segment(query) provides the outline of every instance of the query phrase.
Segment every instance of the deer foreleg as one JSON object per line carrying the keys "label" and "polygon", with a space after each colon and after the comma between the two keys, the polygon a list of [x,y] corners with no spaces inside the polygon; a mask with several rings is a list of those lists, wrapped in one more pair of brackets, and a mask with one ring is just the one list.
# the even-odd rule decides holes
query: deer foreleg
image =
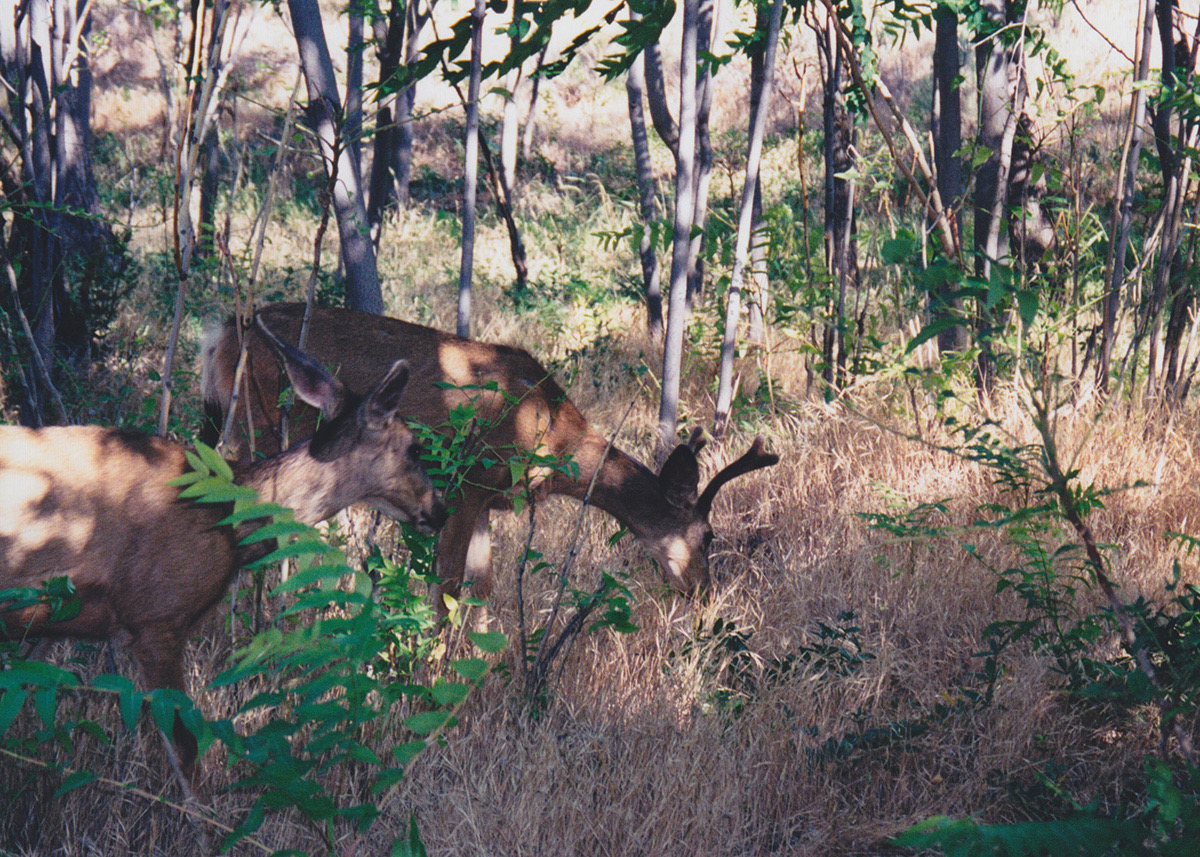
{"label": "deer foreleg", "polygon": [[490,513],[486,497],[474,494],[464,496],[459,506],[450,517],[442,530],[439,544],[437,570],[441,582],[438,588],[437,609],[444,615],[447,609],[444,595],[460,598],[463,580],[471,581],[470,595],[484,600],[490,595],[492,567],[491,544],[489,525]]}

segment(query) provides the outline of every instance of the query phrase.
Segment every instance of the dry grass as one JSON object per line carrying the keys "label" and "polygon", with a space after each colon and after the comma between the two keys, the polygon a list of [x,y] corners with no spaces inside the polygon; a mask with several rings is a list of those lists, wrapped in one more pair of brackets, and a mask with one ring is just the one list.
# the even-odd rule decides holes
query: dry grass
{"label": "dry grass", "polygon": [[[799,344],[785,339],[743,361],[747,385],[762,367],[774,378],[780,412],[753,416],[782,463],[727,486],[715,506],[714,589],[704,604],[686,604],[667,590],[642,553],[633,545],[606,546],[613,521],[592,511],[576,580],[585,587],[603,571],[629,573],[639,633],[624,637],[605,630],[579,641],[541,719],[523,716],[516,684],[494,675],[472,700],[446,744],[420,757],[358,853],[383,854],[416,812],[429,852],[436,855],[839,855],[877,853],[882,838],[927,815],[977,813],[990,820],[1025,818],[1045,806],[1035,778],[1046,769],[1081,800],[1108,804],[1128,796],[1157,737],[1152,713],[1117,718],[1066,703],[1045,658],[1014,652],[992,706],[933,720],[927,732],[840,758],[822,751],[828,741],[929,715],[973,681],[983,628],[1019,607],[953,538],[897,544],[857,515],[949,498],[944,526],[968,527],[979,504],[1002,498],[980,468],[880,427],[912,429],[895,390],[881,381],[856,389],[852,403],[875,418],[809,400]],[[511,277],[504,230],[489,217],[478,232],[476,334],[523,345],[562,369],[573,399],[599,428],[614,431],[631,400],[638,399],[619,441],[646,461],[651,457],[658,357],[634,302],[570,303],[534,313],[516,314],[501,290]],[[1094,521],[1099,539],[1115,546],[1114,564],[1125,592],[1160,596],[1175,556],[1163,534],[1192,526],[1198,515],[1193,449],[1200,418],[1193,410],[1169,417],[1115,409],[1099,417],[1076,413],[1059,428],[1063,449],[1079,448],[1082,481],[1120,487],[1145,479],[1151,486],[1114,494]],[[521,202],[534,282],[555,285],[577,276],[615,288],[638,274],[632,252],[603,249],[592,234],[625,228],[632,215],[588,165],[629,155],[603,146],[615,108],[611,90],[587,92],[568,80],[549,94],[545,123],[568,126],[541,150],[558,170],[558,185],[529,184]],[[25,855],[184,855],[196,853],[197,830],[175,811],[129,792],[93,785],[51,802],[56,780],[7,759],[0,764],[0,850]],[[431,205],[402,213],[387,225],[380,262],[389,310],[399,316],[451,329],[457,260],[456,227]],[[148,266],[132,301],[109,333],[110,351],[78,416],[108,422],[126,419],[154,389],[147,376],[160,360],[166,322],[162,269]],[[116,736],[109,747],[84,736],[57,760],[175,795],[148,728],[130,737],[108,701],[84,698],[77,705]],[[801,667],[768,681],[760,669],[815,643],[817,623],[840,624],[851,610],[869,661],[841,678]],[[311,253],[312,215],[295,205],[276,211],[262,290],[296,295]],[[231,650],[225,611],[200,632],[189,657],[198,704],[212,717],[229,717],[256,689],[203,690]],[[719,617],[749,636],[752,665],[736,715],[717,700],[732,678],[727,664],[700,645]],[[492,625],[515,634],[514,571],[525,522],[509,514],[494,522],[498,573]],[[122,51],[126,107],[101,106],[111,123],[152,133],[157,118],[145,114],[153,67],[147,55]],[[554,500],[539,509],[536,545],[550,559],[564,556],[579,506]],[[418,163],[452,177],[457,130],[446,122],[422,125]],[[219,818],[233,824],[251,800],[224,790],[231,780],[219,754],[209,754],[202,774]],[[164,250],[169,233],[151,202],[130,206],[135,250],[143,259]],[[273,848],[319,849],[319,839],[296,816],[271,817],[258,836]],[[693,355],[683,410],[698,422],[711,415],[711,362]],[[990,531],[972,531],[967,538],[997,567],[1017,562],[1015,551]],[[194,344],[204,315],[228,311],[228,301],[201,292],[184,334]],[[743,450],[751,438],[739,434],[705,454],[708,474]],[[150,137],[133,136],[113,169],[154,155]],[[276,93],[294,78],[262,53]],[[767,159],[782,174],[794,169],[791,152],[781,145]],[[528,598],[542,616],[548,607],[549,583],[541,580]],[[195,398],[180,397],[181,429],[195,428]],[[235,213],[233,244],[248,232],[250,205]],[[103,655],[91,655],[80,668],[86,678],[106,669]],[[351,772],[330,787],[354,794],[361,784]],[[1015,408],[1004,420],[1019,434],[1029,429]],[[135,30],[115,12],[110,38]],[[36,721],[28,711],[17,727],[32,735]],[[74,646],[59,644],[57,661],[73,657]],[[574,114],[588,114],[593,125],[570,125]],[[1189,580],[1200,578],[1193,559],[1184,569]]]}
{"label": "dry grass", "polygon": [[[422,756],[384,810],[363,853],[382,853],[415,811],[431,854],[475,855],[608,854],[707,855],[875,853],[881,838],[930,813],[977,813],[990,820],[1022,818],[1037,810],[1035,775],[1048,768],[1081,799],[1108,802],[1125,797],[1156,737],[1152,717],[1116,718],[1066,703],[1045,660],[1015,653],[992,706],[934,720],[926,733],[838,759],[821,751],[826,741],[926,715],[972,678],[984,625],[1017,609],[1013,599],[994,594],[994,579],[952,541],[899,545],[866,526],[856,512],[885,509],[896,495],[914,502],[952,497],[947,522],[969,523],[976,503],[998,498],[987,477],[973,466],[889,433],[835,408],[813,406],[775,428],[772,445],[784,459],[773,471],[730,485],[716,507],[716,587],[705,605],[687,605],[667,592],[636,548],[603,544],[612,522],[595,513],[579,571],[581,583],[603,569],[632,571],[638,634],[596,633],[577,645],[546,713],[536,723],[522,714],[516,685],[494,676],[472,700],[446,745]],[[1197,502],[1186,443],[1195,433],[1194,416],[1166,427],[1111,414],[1100,421],[1081,458],[1085,473],[1099,473],[1110,486],[1154,477],[1154,486],[1117,494],[1095,521],[1100,538],[1119,546],[1118,567],[1126,589],[1160,593],[1172,556],[1162,534],[1195,519]],[[6,842],[55,843],[25,854],[184,854],[197,833],[168,809],[151,807],[141,798],[91,786],[50,804],[50,782],[34,776],[29,790],[7,806]],[[815,622],[836,624],[844,610],[854,610],[863,648],[875,658],[845,678],[799,668],[776,682],[759,680],[734,717],[713,696],[732,677],[689,643],[720,616],[748,634],[753,658],[763,664],[814,642]],[[117,780],[170,785],[153,740],[120,735],[112,748],[84,741],[71,758]],[[561,558],[579,507],[555,502],[540,509],[537,541],[548,556]],[[192,650],[193,686],[202,687],[229,649],[227,632],[214,620]],[[317,847],[317,840],[294,818],[271,819],[259,836],[276,847]],[[204,770],[220,818],[236,819],[247,798],[221,792],[229,774],[210,756]],[[525,524],[510,514],[497,520],[498,569],[513,569]],[[516,627],[512,575],[500,572],[492,622],[512,634]],[[198,702],[210,715],[228,716],[254,689],[200,692]],[[971,538],[997,566],[1017,561],[1006,545],[985,535]],[[716,448],[709,467],[739,452],[745,437]],[[89,701],[87,714],[116,725],[116,713]],[[1062,429],[1064,439],[1078,439],[1089,427],[1082,418]],[[529,598],[544,611],[548,584]],[[346,794],[357,790],[352,776],[333,786]]]}

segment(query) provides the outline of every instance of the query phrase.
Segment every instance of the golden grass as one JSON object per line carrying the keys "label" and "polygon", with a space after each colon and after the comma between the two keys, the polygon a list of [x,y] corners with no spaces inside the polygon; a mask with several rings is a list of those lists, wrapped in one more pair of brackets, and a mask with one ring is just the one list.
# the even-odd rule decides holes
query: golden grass
{"label": "golden grass", "polygon": [[[942,525],[967,528],[980,504],[1002,497],[979,467],[880,427],[911,431],[906,398],[882,381],[862,385],[848,402],[878,421],[809,399],[799,343],[776,336],[770,355],[752,354],[741,363],[749,386],[760,367],[772,375],[781,412],[755,417],[782,463],[724,488],[714,511],[714,588],[705,604],[687,604],[669,592],[635,545],[606,546],[613,521],[592,511],[575,579],[585,588],[603,571],[630,573],[638,634],[590,634],[575,647],[545,713],[535,722],[523,715],[517,685],[494,675],[466,706],[460,726],[414,764],[359,853],[383,854],[416,812],[425,842],[434,855],[838,855],[878,853],[881,839],[928,815],[975,813],[988,820],[1023,819],[1046,808],[1035,777],[1047,770],[1080,799],[1107,805],[1129,795],[1157,735],[1152,711],[1120,719],[1067,703],[1045,658],[1016,650],[991,706],[934,720],[926,733],[841,758],[822,752],[828,740],[927,716],[973,680],[985,625],[1020,611],[1012,596],[995,594],[995,577],[963,551],[957,538],[900,543],[868,527],[858,515],[949,498]],[[518,343],[572,371],[571,397],[603,431],[616,431],[630,401],[636,401],[619,442],[646,461],[652,457],[659,358],[633,303],[569,304],[547,315],[514,313],[500,289],[511,279],[505,232],[488,216],[479,231],[475,331],[481,338]],[[1199,513],[1193,452],[1200,422],[1194,409],[1167,417],[1114,407],[1096,420],[1086,411],[1065,417],[1059,435],[1064,450],[1082,444],[1081,479],[1118,488],[1146,480],[1151,486],[1115,493],[1093,520],[1099,539],[1115,546],[1113,567],[1125,593],[1159,596],[1175,555],[1163,534],[1193,527]],[[197,830],[174,810],[123,791],[92,785],[50,802],[57,782],[7,758],[0,765],[0,848],[22,855],[184,855],[196,853]],[[570,176],[555,188],[531,183],[521,196],[534,281],[549,284],[579,275],[610,285],[638,275],[633,253],[576,237],[625,228],[633,218],[596,177],[583,174],[595,129],[572,128],[544,150]],[[417,207],[388,222],[380,263],[390,313],[452,329],[458,260],[454,229],[432,208]],[[113,346],[80,418],[115,422],[137,408],[161,359],[167,319],[155,311],[174,285],[147,272],[130,306],[108,333]],[[57,760],[175,796],[149,728],[129,736],[109,700],[86,698],[77,703],[116,736],[110,747],[85,737]],[[869,660],[845,677],[799,667],[774,682],[762,678],[761,668],[815,643],[817,623],[841,624],[851,610]],[[276,212],[262,289],[297,295],[311,255],[312,217],[292,206]],[[224,610],[207,623],[190,649],[190,679],[198,704],[212,717],[230,717],[257,689],[204,690],[231,650]],[[497,583],[491,622],[512,636],[517,630],[513,573],[525,532],[524,519],[500,514],[495,521]],[[735,717],[714,696],[732,682],[727,662],[700,645],[719,617],[748,635],[750,687]],[[563,557],[580,507],[554,500],[540,507],[535,544],[551,560]],[[205,759],[202,784],[214,795],[216,817],[233,824],[251,800],[225,790],[231,779],[218,752]],[[682,408],[697,423],[711,418],[713,364],[693,355]],[[258,837],[274,848],[320,849],[315,833],[291,814],[270,817]],[[148,204],[132,220],[138,255],[165,251],[169,232]],[[422,129],[420,161],[444,172],[456,141],[441,123]],[[962,535],[999,568],[1018,561],[1012,548],[987,529]],[[184,335],[193,348],[203,316],[231,308],[199,283]],[[706,474],[742,452],[751,437],[739,433],[705,453]],[[547,122],[561,123],[587,96],[569,88],[556,96]],[[532,582],[528,603],[544,617],[551,589],[545,579]],[[794,156],[787,144],[768,153],[773,171],[790,175]],[[184,389],[179,400],[184,426],[195,427],[195,391]],[[239,210],[234,217],[234,253],[253,212]],[[1011,408],[1004,422],[1028,440],[1028,421]],[[352,772],[329,784],[345,795],[361,785]],[[98,654],[84,660],[85,678],[107,668]],[[32,735],[37,723],[28,710],[16,728]],[[54,656],[62,663],[76,648],[59,643]],[[1187,560],[1184,574],[1197,581],[1196,560]],[[117,122],[141,121],[103,108]]]}
{"label": "golden grass", "polygon": [[[1060,783],[1083,800],[1118,801],[1137,780],[1141,758],[1156,742],[1153,714],[1119,719],[1064,701],[1046,659],[1013,651],[992,706],[932,720],[928,732],[841,758],[821,752],[827,740],[926,716],[972,680],[983,627],[997,617],[1017,615],[1014,599],[994,593],[995,578],[963,553],[954,539],[900,545],[865,525],[856,512],[885,510],[897,495],[914,502],[951,498],[946,523],[969,524],[977,504],[999,496],[977,467],[887,432],[838,408],[813,405],[785,421],[772,421],[772,446],[783,457],[776,469],[730,484],[716,505],[715,587],[706,604],[687,605],[667,591],[635,546],[605,546],[612,520],[592,512],[576,581],[583,586],[602,569],[631,571],[638,634],[595,633],[576,646],[548,709],[536,723],[521,713],[517,684],[493,676],[469,703],[446,745],[421,756],[373,829],[365,853],[382,853],[415,811],[431,854],[477,855],[604,854],[714,855],[875,853],[882,838],[931,813],[976,814],[991,821],[1029,817],[1036,775],[1052,766]],[[1193,414],[1152,426],[1114,411],[1100,420],[1079,462],[1113,486],[1153,477],[1154,486],[1115,494],[1094,520],[1099,538],[1117,545],[1116,569],[1127,592],[1159,593],[1173,556],[1162,535],[1195,519],[1197,501],[1186,447],[1196,428]],[[48,804],[52,784],[34,775],[29,789],[7,807],[6,842],[53,842],[55,854],[184,854],[197,833],[172,811],[92,786]],[[713,700],[731,678],[720,659],[690,646],[719,616],[749,635],[749,649],[759,666],[814,643],[816,623],[839,624],[845,610],[854,610],[864,651],[875,657],[842,678],[801,667],[774,682],[758,679],[735,717]],[[123,735],[111,705],[87,701],[85,711],[116,728],[112,748],[84,740],[71,758],[115,779],[157,784],[174,794],[155,740]],[[498,581],[491,622],[512,635],[517,630],[512,573],[524,534],[525,519],[505,514],[496,523]],[[576,503],[550,502],[540,508],[536,543],[548,557],[562,558],[579,509]],[[203,687],[229,650],[228,631],[212,620],[192,650],[192,686]],[[236,819],[248,798],[221,791],[229,779],[217,755],[208,757],[203,773],[221,818]],[[318,847],[302,823],[286,815],[270,819],[259,836],[276,847]],[[196,701],[212,716],[229,716],[255,688],[198,692]],[[987,532],[968,537],[997,566],[1017,561],[1012,549]],[[736,437],[709,452],[708,469],[740,452],[748,438]],[[545,615],[549,582],[532,583],[528,603]],[[1060,431],[1067,444],[1089,430],[1090,421],[1078,416]],[[650,438],[649,414],[641,413],[630,434]],[[346,793],[356,791],[353,774],[330,785]],[[25,768],[11,765],[3,780],[11,788]],[[41,836],[24,838],[21,824],[32,824]]]}

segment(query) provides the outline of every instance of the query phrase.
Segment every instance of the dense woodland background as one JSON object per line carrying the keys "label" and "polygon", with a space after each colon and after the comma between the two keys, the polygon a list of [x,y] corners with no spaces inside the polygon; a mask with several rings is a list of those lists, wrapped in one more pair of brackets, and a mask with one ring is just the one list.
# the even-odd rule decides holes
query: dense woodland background
{"label": "dense woodland background", "polygon": [[[650,464],[698,424],[716,437],[702,461],[710,474],[762,434],[782,462],[725,488],[714,512],[713,589],[702,602],[681,599],[607,517],[558,500],[494,522],[498,579],[489,624],[511,642],[465,700],[414,691],[354,734],[367,753],[310,752],[310,768],[288,768],[270,753],[301,754],[322,713],[284,742],[253,744],[280,711],[243,708],[271,678],[210,684],[262,625],[249,577],[192,646],[189,677],[196,705],[222,729],[202,771],[209,816],[178,807],[151,723],[103,673],[132,671],[119,652],[59,643],[49,657],[93,688],[68,690],[8,650],[0,676],[0,850],[17,854],[198,854],[244,823],[235,852],[632,855],[875,854],[915,823],[948,815],[921,844],[951,853],[1196,853],[1200,848],[1196,519],[1197,244],[1200,16],[1195,3],[1166,0],[882,2],[539,2],[161,3],[0,0],[0,418],[9,424],[106,423],[192,440],[201,428],[196,352],[204,324],[282,298],[351,306],[531,350],[594,424]],[[386,589],[423,561],[418,542],[350,515],[328,537],[373,567],[387,609],[416,623],[359,672],[409,689],[447,678],[445,649],[470,648],[459,632],[436,628],[420,580]],[[535,694],[521,682],[526,610],[534,640],[562,633],[556,574],[567,563],[576,610],[597,590],[609,599],[601,621],[585,623]],[[453,707],[396,782],[373,779],[378,760],[413,739],[411,713]],[[587,524],[577,560],[571,548],[580,514]]]}

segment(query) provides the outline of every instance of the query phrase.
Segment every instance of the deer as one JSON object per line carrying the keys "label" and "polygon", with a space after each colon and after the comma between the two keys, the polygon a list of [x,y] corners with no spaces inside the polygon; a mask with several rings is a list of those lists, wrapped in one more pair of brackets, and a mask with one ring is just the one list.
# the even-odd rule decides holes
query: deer
{"label": "deer", "polygon": [[[67,576],[73,585],[79,608],[74,618],[56,619],[46,603],[0,604],[0,625],[12,637],[109,639],[126,644],[149,689],[172,688],[186,692],[182,656],[190,632],[224,594],[237,569],[275,549],[273,539],[245,547],[238,544],[256,522],[233,528],[218,523],[229,514],[230,504],[204,505],[181,499],[169,482],[190,469],[181,443],[128,430],[98,426],[4,427],[0,427],[0,589],[36,587],[53,578]],[[362,501],[424,529],[433,530],[445,523],[447,512],[422,461],[416,438],[399,416],[411,371],[403,359],[389,362],[363,396],[349,391],[321,365],[260,327],[260,336],[280,356],[298,398],[322,413],[322,421],[310,438],[272,456],[234,467],[235,482],[253,488],[262,502],[292,507],[297,521],[314,524]],[[187,794],[194,779],[197,743],[176,712],[173,728],[174,754],[168,744],[168,757]]]}
{"label": "deer", "polygon": [[[700,492],[698,454],[706,442],[699,431],[673,449],[657,474],[612,443],[592,427],[548,371],[524,349],[466,339],[425,326],[348,309],[313,306],[304,346],[313,357],[331,368],[350,389],[363,389],[388,362],[402,358],[410,365],[413,379],[400,404],[409,420],[445,430],[451,412],[465,405],[474,408],[480,443],[494,451],[465,474],[457,497],[447,499],[452,511],[438,539],[436,571],[440,579],[435,606],[446,615],[446,596],[458,598],[464,581],[471,581],[471,595],[487,600],[492,590],[491,511],[513,507],[513,476],[504,462],[511,451],[529,451],[572,462],[569,467],[542,467],[527,480],[534,497],[563,495],[591,503],[623,524],[657,564],[668,584],[691,597],[709,586],[708,551],[714,535],[709,519],[716,493],[732,479],[779,462],[758,436],[746,453],[716,474]],[[261,453],[282,447],[279,403],[284,381],[270,358],[270,344],[252,327],[241,338],[236,317],[209,327],[202,345],[201,387],[207,419],[206,436],[215,444],[228,416],[233,428],[225,443],[232,454],[245,456],[251,441]],[[285,339],[298,341],[307,306],[286,302],[261,308],[257,314]],[[307,431],[317,414],[309,408],[291,412],[291,423]],[[240,362],[243,382],[234,396]]]}

